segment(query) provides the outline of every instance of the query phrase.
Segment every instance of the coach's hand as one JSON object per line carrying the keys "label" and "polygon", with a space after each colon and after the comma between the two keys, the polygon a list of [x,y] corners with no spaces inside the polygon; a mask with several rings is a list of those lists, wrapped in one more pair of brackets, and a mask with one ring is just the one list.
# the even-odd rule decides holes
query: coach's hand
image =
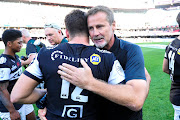
{"label": "coach's hand", "polygon": [[41,120],[47,120],[45,116],[47,111],[47,109],[45,108],[43,109],[39,109],[38,111],[38,115]]}
{"label": "coach's hand", "polygon": [[93,77],[91,69],[83,59],[80,60],[82,61],[80,61],[83,67],[82,68],[78,68],[68,64],[64,63],[61,65],[59,67],[60,70],[58,70],[58,74],[60,74],[62,79],[66,80],[67,81],[68,81],[76,86],[77,86],[83,89],[88,89],[88,87],[92,85],[89,84],[93,83],[94,77]]}

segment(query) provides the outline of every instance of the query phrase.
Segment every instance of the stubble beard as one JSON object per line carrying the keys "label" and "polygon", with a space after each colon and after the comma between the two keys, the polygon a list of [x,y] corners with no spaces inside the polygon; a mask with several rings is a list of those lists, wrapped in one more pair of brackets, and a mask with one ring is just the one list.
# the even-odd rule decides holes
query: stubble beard
{"label": "stubble beard", "polygon": [[105,40],[102,44],[98,44],[94,43],[97,48],[104,48],[107,44],[107,42]]}

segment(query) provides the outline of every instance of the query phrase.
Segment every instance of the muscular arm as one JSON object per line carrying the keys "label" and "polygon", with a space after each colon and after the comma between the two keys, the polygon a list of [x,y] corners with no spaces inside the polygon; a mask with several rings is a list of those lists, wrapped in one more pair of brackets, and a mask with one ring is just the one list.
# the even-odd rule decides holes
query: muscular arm
{"label": "muscular arm", "polygon": [[148,72],[146,68],[145,69],[145,73],[147,85],[147,97],[149,92],[150,86],[151,78],[149,73]]}
{"label": "muscular arm", "polygon": [[95,79],[92,74],[91,70],[88,65],[84,62],[81,62],[84,68],[77,68],[73,66],[63,63],[63,66],[58,67],[62,70],[59,70],[58,72],[61,76],[61,78],[66,80],[77,86],[82,87],[80,88],[86,89],[102,96],[111,101],[116,103],[127,107],[132,110],[137,111],[141,109],[147,96],[147,90],[149,90],[147,86],[148,85],[146,81],[138,79],[139,80],[134,79],[129,81],[125,84],[124,85],[120,84],[116,85],[112,85],[108,84],[103,81]]}
{"label": "muscular arm", "polygon": [[168,70],[169,65],[168,64],[168,60],[164,58],[163,63],[163,69],[162,67],[163,71],[164,72],[166,73],[169,74],[169,68]]}
{"label": "muscular arm", "polygon": [[11,96],[11,100],[14,104],[16,102],[20,103],[24,103],[28,104],[30,103],[34,103],[46,93],[46,90],[44,89],[39,89],[35,88],[37,89],[34,88],[38,85],[38,82],[23,74],[22,74],[18,80],[13,88]]}
{"label": "muscular arm", "polygon": [[132,110],[137,111],[141,109],[143,105],[146,98],[146,85],[147,85],[145,80],[134,80],[136,79],[129,81],[125,84],[117,85],[111,85],[101,81],[97,80],[95,80],[88,85],[85,89],[87,89],[108,99],[111,101],[116,103],[127,107],[131,109]]}

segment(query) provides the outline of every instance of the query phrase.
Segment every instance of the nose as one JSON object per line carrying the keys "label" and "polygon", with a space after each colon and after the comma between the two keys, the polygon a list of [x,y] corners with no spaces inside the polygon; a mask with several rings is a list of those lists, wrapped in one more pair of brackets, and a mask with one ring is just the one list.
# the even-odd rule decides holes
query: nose
{"label": "nose", "polygon": [[99,33],[98,29],[94,28],[93,34],[94,36],[98,36],[99,34]]}
{"label": "nose", "polygon": [[50,40],[50,36],[46,36],[46,39],[49,40]]}
{"label": "nose", "polygon": [[22,42],[20,45],[21,49],[23,46]]}

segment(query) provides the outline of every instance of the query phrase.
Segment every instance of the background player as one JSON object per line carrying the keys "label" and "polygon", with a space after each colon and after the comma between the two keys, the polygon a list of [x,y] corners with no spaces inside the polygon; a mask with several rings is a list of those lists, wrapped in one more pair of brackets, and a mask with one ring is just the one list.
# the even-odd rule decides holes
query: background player
{"label": "background player", "polygon": [[5,45],[5,50],[3,54],[1,54],[0,59],[0,118],[3,120],[15,120],[19,119],[24,120],[35,120],[36,118],[34,113],[33,110],[34,109],[32,105],[13,104],[10,100],[10,97],[11,91],[14,85],[19,77],[22,73],[22,69],[20,60],[17,54],[15,53],[20,52],[20,51],[22,47],[22,35],[20,31],[12,29],[8,29],[7,31],[6,29],[2,35],[2,38]]}
{"label": "background player", "polygon": [[[164,72],[170,75],[170,79],[172,80],[170,92],[170,102],[172,103],[174,110],[174,120],[180,120],[180,89],[180,36],[179,36],[169,44],[166,48],[165,54],[163,62],[163,72]],[[176,20],[180,27],[180,13],[179,13]]]}

